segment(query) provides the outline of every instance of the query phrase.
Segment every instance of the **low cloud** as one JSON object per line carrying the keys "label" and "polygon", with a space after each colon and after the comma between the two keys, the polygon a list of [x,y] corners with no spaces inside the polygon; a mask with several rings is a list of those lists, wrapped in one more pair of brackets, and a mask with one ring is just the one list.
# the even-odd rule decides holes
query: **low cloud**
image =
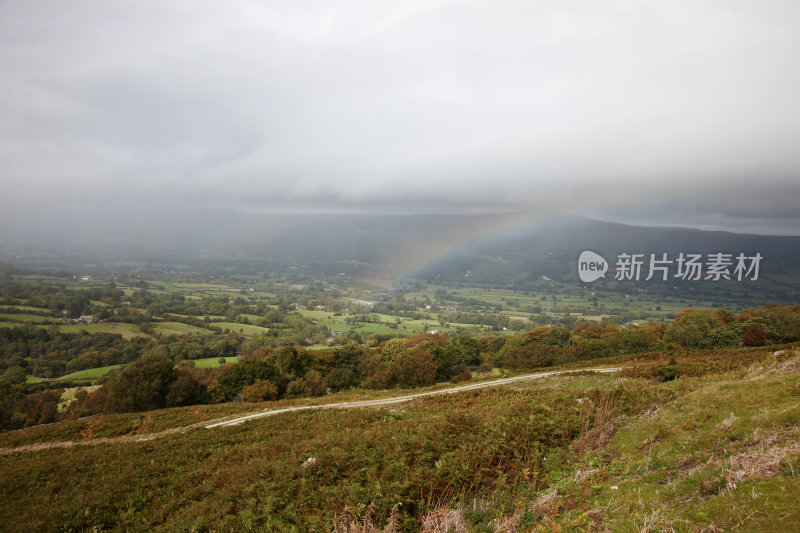
{"label": "low cloud", "polygon": [[11,0],[0,3],[0,179],[3,209],[48,211],[51,206],[119,202],[261,210],[296,209],[332,211],[450,212],[523,209],[532,205],[645,223],[732,224],[781,233],[798,232],[795,199],[800,196],[798,137],[800,129],[800,5],[795,2],[713,4],[692,2],[646,3],[405,2],[395,6],[362,2],[299,2],[284,4],[253,2],[72,2],[69,7]]}

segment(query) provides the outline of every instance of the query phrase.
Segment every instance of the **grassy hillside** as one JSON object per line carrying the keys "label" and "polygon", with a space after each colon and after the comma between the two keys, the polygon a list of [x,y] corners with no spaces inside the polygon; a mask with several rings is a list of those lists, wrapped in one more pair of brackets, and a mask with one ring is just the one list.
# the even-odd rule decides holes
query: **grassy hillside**
{"label": "grassy hillside", "polygon": [[[252,404],[223,404],[76,420],[0,435],[0,491],[9,503],[0,510],[0,521],[8,531],[80,530],[311,531],[344,531],[381,531],[454,531],[797,531],[800,525],[800,356],[794,346],[780,352],[762,349],[691,352],[676,358],[685,376],[666,383],[653,379],[661,362],[658,355],[628,361],[628,369],[617,375],[575,374],[373,408],[305,411],[258,419],[236,426],[211,429],[195,424],[259,407]],[[18,446],[63,441],[89,444],[14,451]]]}

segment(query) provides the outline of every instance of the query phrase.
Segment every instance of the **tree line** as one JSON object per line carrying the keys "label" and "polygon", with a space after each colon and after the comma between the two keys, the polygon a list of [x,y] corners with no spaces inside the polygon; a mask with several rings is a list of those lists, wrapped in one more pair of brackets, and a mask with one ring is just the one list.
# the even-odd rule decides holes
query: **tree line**
{"label": "tree line", "polygon": [[[186,355],[194,340],[174,343],[152,342],[140,348],[140,356],[120,370],[107,374],[101,387],[93,393],[83,392],[67,411],[59,412],[53,407],[59,395],[52,391],[30,393],[25,382],[25,369],[19,366],[8,366],[0,377],[0,428],[10,429],[52,421],[58,418],[99,413],[138,411],[174,406],[237,400],[253,402],[308,396],[318,396],[353,387],[376,389],[422,387],[442,381],[470,380],[474,372],[485,373],[496,367],[518,370],[532,370],[573,361],[600,358],[620,354],[631,354],[682,349],[698,350],[739,346],[759,346],[800,341],[800,306],[769,305],[758,309],[745,309],[736,314],[726,310],[704,311],[689,309],[677,314],[675,322],[619,325],[584,321],[573,326],[538,327],[516,335],[452,336],[440,333],[388,338],[373,348],[355,342],[326,349],[312,350],[296,344],[274,347],[248,344],[235,337],[214,339],[216,354],[223,355],[238,349],[243,351],[237,363],[210,369],[197,369]],[[102,352],[91,346],[101,359],[112,347]]]}

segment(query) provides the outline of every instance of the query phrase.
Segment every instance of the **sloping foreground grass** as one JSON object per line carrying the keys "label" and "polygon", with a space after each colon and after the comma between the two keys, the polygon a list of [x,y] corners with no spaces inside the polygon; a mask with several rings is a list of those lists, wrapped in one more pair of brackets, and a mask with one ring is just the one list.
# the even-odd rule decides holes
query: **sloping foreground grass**
{"label": "sloping foreground grass", "polygon": [[[8,503],[0,509],[0,522],[6,530],[185,530],[332,531],[336,513],[340,524],[370,522],[385,524],[393,507],[402,503],[394,526],[404,531],[442,530],[445,523],[456,525],[452,531],[655,531],[662,530],[691,531],[800,531],[800,462],[800,360],[791,353],[721,374],[708,373],[663,384],[635,377],[574,375],[419,400],[386,408],[345,411],[305,411],[255,420],[239,426],[188,431],[149,441],[132,441],[0,455],[0,492]],[[132,434],[145,425],[148,414],[118,415],[120,424],[129,419]],[[183,421],[188,410],[168,410]]]}
{"label": "sloping foreground grass", "polygon": [[569,471],[550,487],[558,493],[544,513],[545,521],[568,527],[606,527],[613,531],[728,531],[800,531],[800,468],[800,360],[796,356],[786,362],[776,361],[766,367],[756,366],[719,376],[710,376],[673,382],[660,387],[675,392],[675,398],[631,419],[615,421],[618,431],[609,443],[584,456],[580,467]]}
{"label": "sloping foreground grass", "polygon": [[[467,388],[495,387],[504,385],[493,372],[477,376],[467,384],[439,383],[429,387],[408,390],[400,389],[375,390],[354,388],[319,397],[303,397],[253,403],[236,402],[212,405],[199,405],[188,408],[170,408],[132,414],[111,414],[63,420],[55,423],[0,433],[0,454],[9,453],[20,447],[38,447],[42,444],[61,446],[77,444],[82,445],[110,439],[124,439],[133,435],[150,439],[159,437],[163,431],[182,430],[210,417],[223,417],[225,425],[235,425],[243,417],[247,419],[264,417],[296,407],[311,408],[331,405],[340,408],[368,407],[363,403],[375,401],[394,404],[399,397],[403,402],[411,400],[415,396],[425,396]],[[548,373],[537,373],[520,376],[502,376],[514,381],[547,378]],[[192,361],[219,364],[218,359],[210,358]],[[573,370],[573,376],[582,375]]]}

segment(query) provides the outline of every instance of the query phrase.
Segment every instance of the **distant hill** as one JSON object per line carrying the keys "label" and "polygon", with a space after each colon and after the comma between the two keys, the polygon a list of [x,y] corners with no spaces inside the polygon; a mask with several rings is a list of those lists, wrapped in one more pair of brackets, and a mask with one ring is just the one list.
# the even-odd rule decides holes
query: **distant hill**
{"label": "distant hill", "polygon": [[476,215],[431,214],[427,215],[259,215],[227,210],[176,210],[145,208],[134,210],[120,209],[112,213],[85,212],[56,223],[34,219],[0,227],[0,260],[27,265],[61,265],[103,264],[115,261],[145,261],[168,264],[195,264],[207,262],[234,265],[303,265],[324,274],[344,273],[394,278],[414,278],[506,284],[545,277],[563,281],[577,281],[576,267],[578,254],[584,250],[595,250],[613,264],[618,253],[668,254],[673,259],[679,252],[706,254],[719,252],[763,256],[760,278],[792,288],[800,278],[800,237],[750,235],[678,228],[632,226],[555,213],[511,213]]}

